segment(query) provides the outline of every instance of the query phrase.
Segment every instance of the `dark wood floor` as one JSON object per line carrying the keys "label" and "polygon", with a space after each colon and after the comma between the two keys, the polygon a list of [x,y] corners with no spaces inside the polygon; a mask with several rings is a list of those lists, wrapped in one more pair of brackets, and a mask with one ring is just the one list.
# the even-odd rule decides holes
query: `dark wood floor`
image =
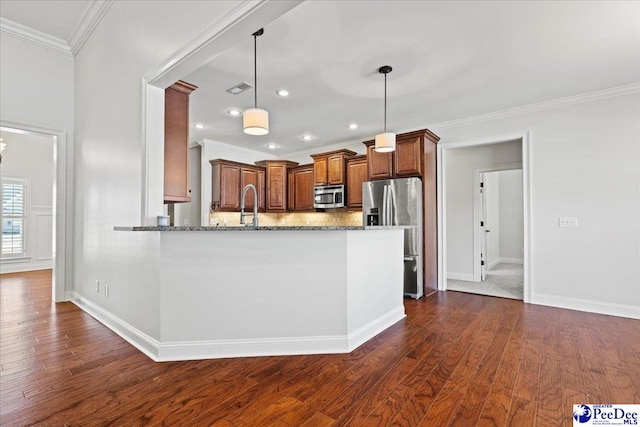
{"label": "dark wood floor", "polygon": [[51,271],[0,275],[0,336],[1,340],[0,425],[4,426],[127,426],[150,425],[189,426],[485,426],[571,426],[572,403],[640,403],[640,321],[523,304],[519,301],[452,292],[442,293],[418,301],[406,300],[407,318],[349,354],[246,358],[185,362],[155,363],[71,303],[51,304]]}

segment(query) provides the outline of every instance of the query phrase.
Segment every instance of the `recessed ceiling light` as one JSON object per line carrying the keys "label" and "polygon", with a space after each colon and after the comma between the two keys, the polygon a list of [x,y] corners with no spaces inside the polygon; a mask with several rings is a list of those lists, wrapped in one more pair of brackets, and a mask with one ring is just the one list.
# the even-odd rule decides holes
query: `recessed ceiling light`
{"label": "recessed ceiling light", "polygon": [[313,139],[313,136],[311,135],[306,134],[301,137],[304,141],[309,141]]}
{"label": "recessed ceiling light", "polygon": [[228,111],[227,109],[227,114],[233,117],[239,117],[241,114],[242,116],[242,111],[237,109],[229,109]]}
{"label": "recessed ceiling light", "polygon": [[349,123],[349,129],[357,129],[358,127],[359,126],[355,123],[351,123],[350,125]]}
{"label": "recessed ceiling light", "polygon": [[204,124],[200,123],[196,123],[195,125],[194,123],[194,127],[198,129],[204,129],[206,126]]}
{"label": "recessed ceiling light", "polygon": [[270,149],[274,149],[279,148],[279,145],[274,143],[269,143],[264,146]]}
{"label": "recessed ceiling light", "polygon": [[276,91],[276,93],[278,96],[285,97],[289,96],[289,91],[285,89],[280,89]]}

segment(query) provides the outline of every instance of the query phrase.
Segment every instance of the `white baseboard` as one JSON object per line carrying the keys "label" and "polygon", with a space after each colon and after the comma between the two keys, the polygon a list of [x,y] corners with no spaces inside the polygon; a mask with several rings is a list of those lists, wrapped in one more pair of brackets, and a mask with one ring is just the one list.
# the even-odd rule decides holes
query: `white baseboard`
{"label": "white baseboard", "polygon": [[500,258],[499,258],[488,264],[487,269],[488,270],[490,270],[495,267],[498,263],[503,262]]}
{"label": "white baseboard", "polygon": [[460,273],[448,272],[446,275],[447,279],[459,280],[468,281],[474,281],[474,277],[473,274]]}
{"label": "white baseboard", "polygon": [[160,342],[137,329],[100,307],[75,292],[70,292],[70,300],[79,307],[156,362],[243,357],[314,354],[348,353],[381,332],[405,317],[403,306],[389,312],[347,335],[311,337],[274,338],[256,339],[166,342]]}
{"label": "white baseboard", "polygon": [[116,316],[74,291],[65,294],[69,297],[69,300],[108,328],[142,352],[154,361],[159,361],[157,350],[160,343],[153,338],[122,320]]}
{"label": "white baseboard", "polygon": [[519,258],[510,258],[502,257],[498,259],[498,262],[504,263],[517,264],[524,264],[524,260]]}
{"label": "white baseboard", "polygon": [[374,320],[352,332],[347,336],[348,344],[348,352],[352,351],[370,339],[399,321],[406,317],[406,316],[403,304],[395,309],[388,312],[382,316]]}
{"label": "white baseboard", "polygon": [[626,305],[598,302],[574,298],[561,297],[553,295],[532,293],[530,303],[535,304],[555,307],[574,310],[629,318],[640,319],[640,307]]}
{"label": "white baseboard", "polygon": [[14,273],[32,271],[49,269],[53,269],[53,261],[50,259],[48,260],[32,262],[2,262],[0,266],[0,274],[10,273]]}

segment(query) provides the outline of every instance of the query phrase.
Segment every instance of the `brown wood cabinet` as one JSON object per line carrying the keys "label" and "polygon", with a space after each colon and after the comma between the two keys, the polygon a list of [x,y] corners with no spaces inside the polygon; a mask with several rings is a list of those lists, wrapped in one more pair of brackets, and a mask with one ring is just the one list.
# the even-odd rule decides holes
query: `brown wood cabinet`
{"label": "brown wood cabinet", "polygon": [[367,147],[368,175],[368,180],[385,179],[407,177],[419,177],[423,176],[424,170],[424,149],[425,139],[432,142],[440,140],[435,134],[426,129],[417,131],[396,135],[396,151],[389,153],[377,153],[374,149],[375,140],[363,142]]}
{"label": "brown wood cabinet", "polygon": [[439,137],[427,130],[425,134],[423,157],[423,173],[422,177],[423,187],[423,260],[424,295],[428,295],[437,291],[437,278],[438,274],[437,265],[438,258],[437,253],[438,248],[437,241],[437,174],[436,170],[437,144]]}
{"label": "brown wood cabinet", "polygon": [[[258,210],[263,212],[265,209],[265,170],[258,166],[251,165],[220,159],[210,161],[212,168],[212,196],[211,209],[215,211],[239,211],[241,206],[241,200],[240,200],[242,189],[248,184],[252,184],[257,188],[258,204]],[[253,194],[248,192],[244,209],[249,210],[253,210]]]}
{"label": "brown wood cabinet", "polygon": [[328,180],[327,179],[327,174],[328,168],[327,166],[328,162],[328,158],[325,156],[323,156],[318,158],[314,158],[314,185],[327,185]]}
{"label": "brown wood cabinet", "polygon": [[289,169],[288,176],[288,211],[314,211],[314,168],[313,164],[308,164]]}
{"label": "brown wood cabinet", "polygon": [[311,155],[314,161],[314,185],[344,185],[346,181],[346,160],[356,155],[358,153],[345,149]]}
{"label": "brown wood cabinet", "polygon": [[299,165],[295,162],[276,160],[267,160],[256,162],[257,165],[265,168],[266,176],[266,212],[286,212],[288,201],[287,197],[288,177],[288,169]]}
{"label": "brown wood cabinet", "polygon": [[164,131],[165,135],[164,148],[164,203],[177,203],[190,202],[189,173],[189,94],[198,87],[183,81],[178,81],[165,90],[165,122]]}
{"label": "brown wood cabinet", "polygon": [[424,136],[421,131],[416,134],[408,134],[398,137],[396,141],[396,149],[393,156],[394,162],[394,176],[399,177],[407,177],[422,176],[423,166],[423,140]]}
{"label": "brown wood cabinet", "polygon": [[[240,190],[240,194],[247,184],[253,184],[257,190],[258,209],[261,213],[265,211],[265,177],[264,179],[265,172],[262,168],[255,166],[243,166],[241,169]],[[245,208],[248,212],[253,209],[253,194],[248,191],[245,202]],[[240,199],[240,204],[243,202]]]}
{"label": "brown wood cabinet", "polygon": [[374,150],[374,141],[368,141],[364,143],[367,146],[368,180],[389,179],[393,177],[393,153],[379,153]]}
{"label": "brown wood cabinet", "polygon": [[362,183],[367,181],[367,158],[365,155],[348,159],[346,163],[346,188],[347,208],[352,209],[362,209]]}
{"label": "brown wood cabinet", "polygon": [[238,211],[240,208],[240,185],[242,164],[219,159],[209,161],[212,166],[212,194],[211,209],[215,211]]}

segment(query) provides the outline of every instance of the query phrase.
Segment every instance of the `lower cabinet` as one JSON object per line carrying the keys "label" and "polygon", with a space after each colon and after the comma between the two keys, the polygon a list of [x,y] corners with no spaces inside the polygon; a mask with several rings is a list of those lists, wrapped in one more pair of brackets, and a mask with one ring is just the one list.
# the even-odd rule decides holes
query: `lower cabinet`
{"label": "lower cabinet", "polygon": [[368,173],[366,156],[359,156],[347,160],[346,165],[346,196],[347,208],[352,209],[362,209],[362,183],[367,181]]}

